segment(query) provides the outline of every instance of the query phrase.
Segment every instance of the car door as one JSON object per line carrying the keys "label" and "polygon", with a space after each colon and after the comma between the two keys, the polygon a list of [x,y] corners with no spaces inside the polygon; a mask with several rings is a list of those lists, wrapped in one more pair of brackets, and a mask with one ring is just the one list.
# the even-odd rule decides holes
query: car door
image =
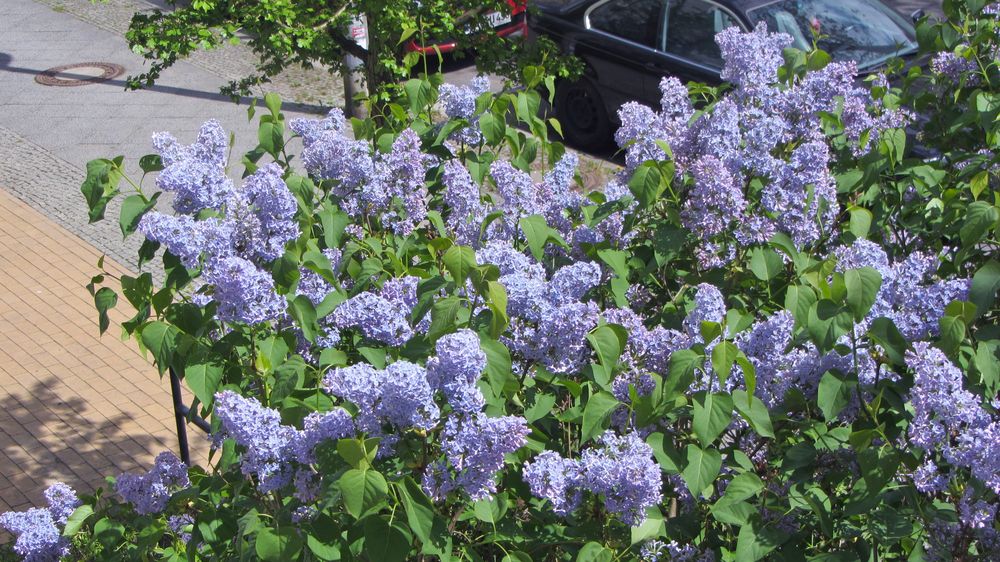
{"label": "car door", "polygon": [[[650,103],[648,83],[655,76],[654,67],[650,64],[663,47],[662,23],[667,0],[603,0],[592,5],[585,14],[585,24],[590,32],[586,44],[577,44],[576,54],[581,56],[591,68],[593,78],[598,84],[606,105],[610,108],[616,108],[628,101],[637,100]],[[657,93],[653,101],[660,99]]]}
{"label": "car door", "polygon": [[675,76],[683,82],[693,81],[714,84],[720,82],[719,75],[723,64],[720,50],[714,39],[718,32],[735,25],[745,29],[734,13],[719,4],[710,0],[669,0],[665,14],[663,47],[653,62],[658,77],[655,81],[658,87],[659,77],[666,76]]}

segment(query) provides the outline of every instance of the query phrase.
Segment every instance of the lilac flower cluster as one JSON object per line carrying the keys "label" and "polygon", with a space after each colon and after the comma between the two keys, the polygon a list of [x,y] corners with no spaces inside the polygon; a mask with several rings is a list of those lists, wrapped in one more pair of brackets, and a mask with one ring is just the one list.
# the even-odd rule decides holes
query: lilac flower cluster
{"label": "lilac flower cluster", "polygon": [[69,540],[61,535],[60,527],[66,524],[69,516],[82,504],[74,490],[63,482],[56,482],[43,491],[49,508],[32,508],[24,512],[7,512],[0,515],[0,526],[17,536],[12,549],[27,562],[54,562],[69,554]]}
{"label": "lilac flower cluster", "polygon": [[422,151],[419,136],[411,129],[404,130],[394,141],[388,153],[372,152],[369,145],[362,141],[356,141],[346,136],[344,115],[340,110],[333,110],[322,120],[294,119],[289,124],[291,129],[302,137],[304,147],[302,158],[307,171],[317,179],[332,181],[331,193],[338,199],[340,208],[356,219],[380,219],[383,225],[402,235],[407,234],[426,218],[428,194],[425,185],[425,176],[436,159]]}
{"label": "lilac flower cluster", "polygon": [[232,181],[226,176],[225,169],[228,147],[228,143],[225,132],[218,121],[211,120],[202,125],[196,142],[189,146],[181,146],[174,137],[168,133],[156,133],[153,137],[153,145],[160,155],[164,168],[157,177],[156,184],[161,190],[174,193],[173,207],[179,214],[194,214],[205,209],[218,209],[233,190]]}
{"label": "lilac flower cluster", "polygon": [[[691,348],[694,344],[704,343],[700,325],[704,321],[722,323],[726,313],[725,299],[716,286],[704,283],[697,286],[690,312],[682,323],[683,331],[657,326],[647,329],[641,316],[629,309],[609,309],[604,311],[603,318],[609,323],[623,326],[628,333],[628,340],[620,360],[623,369],[612,382],[612,393],[624,404],[630,403],[632,387],[639,396],[648,395],[655,387],[655,383],[649,373],[653,372],[664,376],[668,374],[670,357],[675,350]],[[696,389],[712,388],[717,382],[707,365],[702,371],[704,376],[694,384]],[[616,412],[619,425],[624,426],[626,420],[620,416],[626,412],[624,408]],[[709,354],[715,345],[714,341],[705,346]]]}
{"label": "lilac flower cluster", "polygon": [[952,51],[944,51],[936,54],[930,62],[930,66],[933,71],[949,81],[957,84],[964,79],[966,87],[973,87],[979,83],[980,76],[977,73],[978,69],[975,61],[966,58]]}
{"label": "lilac flower cluster", "polygon": [[358,430],[371,436],[383,438],[380,454],[387,454],[398,435],[384,432],[383,426],[390,425],[397,430],[412,428],[428,430],[436,425],[441,412],[434,399],[434,392],[428,380],[427,372],[424,367],[405,361],[398,361],[389,365],[383,370],[378,370],[367,364],[361,363],[333,370],[323,380],[324,387],[330,394],[354,404],[359,409],[355,420]]}
{"label": "lilac flower cluster", "polygon": [[193,517],[189,514],[171,515],[167,521],[167,525],[170,530],[177,535],[180,540],[185,543],[189,542],[191,538],[191,534],[190,530],[193,526],[195,522]]}
{"label": "lilac flower cluster", "polygon": [[933,275],[937,272],[940,261],[936,255],[915,251],[901,261],[891,264],[883,248],[874,242],[858,239],[850,246],[839,247],[832,252],[837,261],[837,270],[841,272],[870,266],[882,276],[882,284],[872,309],[860,325],[862,332],[875,318],[884,317],[890,318],[906,339],[913,341],[936,335],[939,329],[938,324],[946,306],[954,300],[966,300],[972,282],[967,279],[932,280]]}
{"label": "lilac flower cluster", "polygon": [[454,415],[448,418],[441,436],[441,448],[445,458],[432,464],[424,475],[423,488],[431,498],[440,501],[455,490],[461,490],[474,501],[489,498],[496,492],[496,474],[504,467],[504,457],[525,445],[527,436],[530,431],[524,418],[517,416],[490,417],[482,412],[470,415]]}
{"label": "lilac flower cluster", "polygon": [[188,477],[188,467],[171,452],[162,452],[156,458],[150,471],[143,475],[129,474],[123,474],[119,476],[115,485],[115,490],[124,500],[133,504],[137,513],[141,515],[157,514],[163,512],[167,505],[172,494],[190,486],[190,481]]}
{"label": "lilac flower cluster", "polygon": [[44,496],[49,506],[49,510],[55,522],[61,525],[65,525],[69,517],[81,504],[81,502],[74,489],[62,482],[56,482],[48,487],[44,492]]}
{"label": "lilac flower cluster", "polygon": [[341,409],[310,413],[304,421],[304,428],[300,430],[282,423],[280,413],[276,410],[265,407],[256,399],[243,397],[230,389],[216,394],[215,414],[221,422],[221,431],[215,436],[216,444],[227,438],[233,439],[236,444],[244,448],[240,469],[244,475],[257,477],[258,490],[265,493],[282,488],[294,482],[297,497],[311,499],[316,496],[315,482],[307,465],[315,461],[315,449],[321,442],[353,436],[356,432],[355,425],[349,413]]}
{"label": "lilac flower cluster", "polygon": [[662,501],[662,476],[660,467],[652,457],[652,449],[635,432],[620,436],[608,430],[599,439],[599,446],[584,450],[579,460],[566,459],[551,451],[546,451],[524,465],[523,476],[535,497],[551,501],[554,513],[566,515],[580,505],[583,490],[603,497],[605,508],[630,525],[637,525],[646,519],[645,509]]}
{"label": "lilac flower cluster", "polygon": [[587,292],[602,282],[601,267],[593,262],[582,261],[556,270],[550,280],[546,279],[545,270],[531,258],[515,249],[508,241],[493,240],[477,253],[478,263],[496,265],[500,271],[500,280],[509,295],[507,311],[511,318],[511,334],[502,338],[503,342],[527,363],[537,362],[553,373],[563,374],[578,371],[590,353],[585,335],[598,323],[598,308],[595,303],[582,301]]}
{"label": "lilac flower cluster", "polygon": [[23,512],[6,512],[0,516],[0,526],[6,529],[17,536],[13,549],[26,562],[56,562],[69,553],[69,540],[63,537],[53,518],[52,514],[48,509],[40,508],[33,508]]}
{"label": "lilac flower cluster", "polygon": [[715,557],[711,551],[702,552],[692,544],[683,545],[673,540],[668,543],[658,540],[652,540],[644,543],[640,550],[640,561],[645,562],[715,562]]}
{"label": "lilac flower cluster", "polygon": [[997,506],[975,497],[971,488],[967,488],[956,503],[957,521],[934,520],[927,531],[925,541],[925,560],[933,562],[950,562],[968,554],[968,544],[974,539],[977,543],[978,559],[993,561],[997,560],[997,554],[1000,550],[1000,532],[994,528]]}
{"label": "lilac flower cluster", "polygon": [[338,305],[331,316],[333,325],[339,329],[356,328],[366,337],[389,345],[398,346],[409,340],[414,332],[409,321],[411,309],[402,299],[390,299],[372,292],[363,292]]}
{"label": "lilac flower cluster", "polygon": [[[962,372],[949,361],[943,352],[926,342],[916,342],[906,354],[907,365],[914,371],[914,382],[910,397],[914,410],[914,417],[908,429],[909,440],[916,446],[930,453],[940,450],[944,458],[953,466],[969,469],[973,475],[996,493],[1000,494],[1000,424],[981,404],[980,398],[964,388]],[[931,467],[925,467],[919,478],[927,489],[937,488]]]}
{"label": "lilac flower cluster", "polygon": [[474,499],[482,499],[495,492],[495,475],[502,468],[505,456],[524,445],[528,431],[525,419],[517,416],[491,418],[481,412],[486,402],[477,385],[488,361],[476,334],[469,329],[442,336],[436,343],[436,355],[429,359],[426,368],[406,361],[395,361],[381,371],[363,362],[333,370],[323,380],[324,389],[332,395],[354,405],[358,409],[354,422],[358,430],[368,435],[382,438],[379,456],[391,453],[402,432],[411,428],[429,432],[440,425],[441,411],[436,401],[436,393],[441,392],[453,411],[445,422],[441,435],[441,450],[444,457],[432,463],[424,477],[424,488],[433,499],[441,500],[451,493],[460,490]]}
{"label": "lilac flower cluster", "polygon": [[[275,293],[273,280],[261,266],[281,256],[287,244],[301,234],[295,218],[297,202],[282,178],[283,169],[275,163],[263,165],[236,189],[225,175],[225,160],[228,147],[224,132],[217,122],[211,121],[203,126],[198,141],[189,147],[179,146],[174,138],[162,132],[153,138],[166,167],[157,178],[159,188],[177,193],[174,204],[177,215],[168,215],[154,211],[147,212],[139,221],[138,229],[147,239],[162,244],[188,268],[203,266],[204,280],[211,287],[206,292],[219,306],[219,320],[226,322],[256,323],[280,318],[285,313],[286,301]],[[198,219],[199,212],[208,209],[219,216]]]}
{"label": "lilac flower cluster", "polygon": [[478,119],[475,114],[477,98],[490,90],[490,83],[488,77],[481,75],[475,77],[468,86],[459,86],[446,83],[439,88],[439,101],[442,105],[446,116],[452,119],[464,119],[469,121],[469,125],[455,132],[450,136],[450,140],[468,145],[478,145],[482,140],[482,134],[478,127]]}
{"label": "lilac flower cluster", "polygon": [[[839,211],[835,182],[829,170],[830,152],[821,122],[822,115],[843,111],[847,137],[857,145],[866,130],[869,146],[882,129],[904,125],[907,115],[884,108],[869,92],[853,84],[856,71],[853,63],[832,63],[787,87],[777,84],[777,69],[783,63],[782,50],[793,42],[791,37],[783,33],[770,34],[763,23],[747,34],[733,26],[715,36],[725,61],[722,77],[736,86],[709,111],[696,116],[683,86],[673,77],[661,81],[662,100],[660,113],[632,102],[618,112],[622,125],[615,138],[625,151],[628,172],[646,160],[667,158],[655,141],[664,141],[670,146],[679,177],[690,173],[691,185],[682,210],[682,223],[701,240],[697,254],[702,267],[711,268],[726,264],[735,254],[731,243],[746,246],[766,241],[777,232],[787,233],[800,248],[814,243],[831,232]],[[750,201],[749,183],[755,177],[763,186],[758,200]]]}
{"label": "lilac flower cluster", "polygon": [[481,411],[485,404],[485,400],[477,384],[487,366],[487,356],[481,348],[479,338],[475,333],[467,329],[462,329],[455,333],[443,336],[435,343],[436,355],[427,361],[427,376],[431,388],[441,391],[446,397],[455,412],[470,414]]}
{"label": "lilac flower cluster", "polygon": [[[572,189],[578,158],[574,153],[566,153],[544,177],[542,183],[536,183],[529,174],[518,169],[505,160],[497,160],[491,165],[489,177],[496,187],[500,202],[484,203],[480,188],[465,168],[456,162],[445,163],[443,182],[445,186],[444,201],[449,208],[447,226],[459,243],[479,248],[487,241],[501,241],[514,242],[521,239],[519,220],[532,215],[540,215],[568,241],[583,231],[587,242],[596,243],[603,239],[602,231],[614,236],[614,222],[621,219],[621,214],[617,213],[605,219],[596,231],[586,226],[575,227],[569,215],[577,216],[584,199]],[[484,228],[484,219],[494,213],[499,217]],[[627,195],[626,191],[608,199],[615,199]]]}
{"label": "lilac flower cluster", "polygon": [[272,276],[246,259],[236,256],[232,256],[215,260],[205,271],[204,278],[205,282],[213,287],[211,295],[214,301],[218,303],[217,317],[224,322],[242,322],[248,324],[254,324],[278,318],[285,312],[286,301],[276,293]]}
{"label": "lilac flower cluster", "polygon": [[293,427],[282,425],[280,415],[277,411],[263,406],[256,399],[244,397],[232,391],[227,390],[217,394],[214,412],[221,422],[221,432],[216,437],[217,441],[227,438],[232,438],[236,444],[246,448],[241,464],[241,471],[246,475],[256,475],[260,490],[266,493],[280,488],[291,482],[291,469],[290,465],[292,444],[297,434]]}
{"label": "lilac flower cluster", "polygon": [[[643,318],[630,309],[611,308],[604,311],[602,315],[606,322],[620,325],[628,331],[628,341],[621,360],[625,365],[634,366],[639,369],[658,373],[662,375],[667,374],[670,355],[676,350],[690,347],[692,343],[690,337],[684,332],[659,326],[648,328],[644,325]],[[628,395],[627,385],[646,376],[637,374],[630,376],[627,369],[623,374],[627,381],[614,381],[615,385],[626,385],[616,392],[616,396],[624,402]],[[648,388],[649,382],[639,384],[638,389],[644,387]],[[640,391],[640,395],[646,393]]]}
{"label": "lilac flower cluster", "polygon": [[[361,190],[374,174],[375,164],[371,154],[369,145],[363,141],[353,140],[345,134],[346,120],[341,109],[332,109],[324,119],[316,120],[301,118],[292,119],[289,123],[289,128],[302,137],[304,149],[302,153],[303,164],[310,174],[320,179],[335,181],[334,194],[344,197]],[[356,206],[350,209],[356,214],[360,209]]]}

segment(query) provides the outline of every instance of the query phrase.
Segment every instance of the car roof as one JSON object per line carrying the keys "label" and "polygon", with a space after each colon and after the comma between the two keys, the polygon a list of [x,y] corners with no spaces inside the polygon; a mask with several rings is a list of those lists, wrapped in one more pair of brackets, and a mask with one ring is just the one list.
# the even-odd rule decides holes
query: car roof
{"label": "car roof", "polygon": [[[532,0],[532,3],[538,4],[550,10],[561,13],[569,13],[594,3],[596,0]],[[744,14],[756,8],[777,2],[782,0],[711,0],[732,10]],[[870,0],[877,3],[880,0]]]}

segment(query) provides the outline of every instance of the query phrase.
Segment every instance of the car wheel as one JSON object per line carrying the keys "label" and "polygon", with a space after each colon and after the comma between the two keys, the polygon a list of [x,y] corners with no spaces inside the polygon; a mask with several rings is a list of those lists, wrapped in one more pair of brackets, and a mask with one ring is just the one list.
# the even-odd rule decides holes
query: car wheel
{"label": "car wheel", "polygon": [[581,148],[594,150],[607,147],[611,141],[611,127],[609,118],[600,94],[587,78],[574,82],[563,81],[556,86],[555,105],[554,109],[563,131],[566,141]]}

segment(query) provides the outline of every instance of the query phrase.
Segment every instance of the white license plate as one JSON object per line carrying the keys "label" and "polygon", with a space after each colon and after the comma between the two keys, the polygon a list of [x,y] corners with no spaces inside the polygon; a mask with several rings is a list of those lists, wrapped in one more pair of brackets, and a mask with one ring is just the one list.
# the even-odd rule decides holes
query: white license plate
{"label": "white license plate", "polygon": [[492,27],[498,27],[510,23],[512,19],[511,15],[498,12],[493,12],[488,14],[487,15],[487,19]]}

